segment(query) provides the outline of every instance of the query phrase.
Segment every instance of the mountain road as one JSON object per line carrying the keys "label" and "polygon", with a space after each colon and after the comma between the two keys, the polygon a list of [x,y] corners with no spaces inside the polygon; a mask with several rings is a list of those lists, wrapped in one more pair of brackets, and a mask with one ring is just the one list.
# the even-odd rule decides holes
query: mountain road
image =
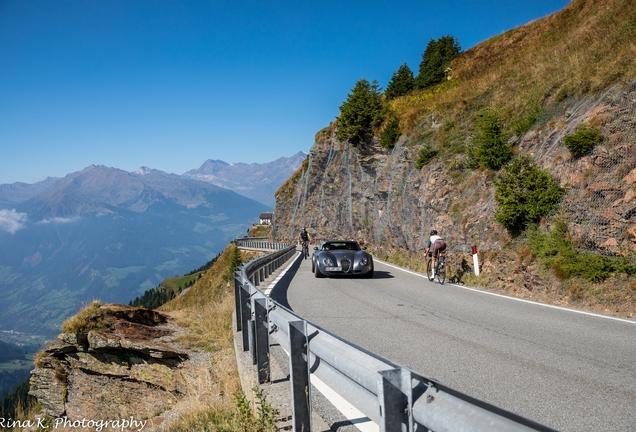
{"label": "mountain road", "polygon": [[292,274],[272,292],[272,297],[307,319],[357,344],[464,393],[563,431],[601,430],[606,431],[636,431],[636,321],[621,319],[540,304],[485,292],[457,285],[429,282],[425,276],[376,261],[374,279],[344,278],[316,279],[311,271],[311,260],[307,259],[291,269]]}

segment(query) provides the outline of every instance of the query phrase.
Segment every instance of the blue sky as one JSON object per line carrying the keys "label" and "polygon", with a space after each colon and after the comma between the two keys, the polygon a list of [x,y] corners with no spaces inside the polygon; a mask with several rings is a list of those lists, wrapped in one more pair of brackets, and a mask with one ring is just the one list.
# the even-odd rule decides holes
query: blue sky
{"label": "blue sky", "polygon": [[266,162],[311,149],[315,133],[330,123],[339,113],[339,107],[359,78],[376,79],[385,88],[393,72],[405,61],[416,73],[427,43],[444,35],[456,36],[464,50],[505,31],[562,9],[567,0],[401,1],[210,0],[206,1],[66,0],[0,0],[0,184],[43,180],[46,176],[61,177],[95,163],[131,171],[143,166],[179,174],[198,167],[207,159],[220,159],[229,162]]}

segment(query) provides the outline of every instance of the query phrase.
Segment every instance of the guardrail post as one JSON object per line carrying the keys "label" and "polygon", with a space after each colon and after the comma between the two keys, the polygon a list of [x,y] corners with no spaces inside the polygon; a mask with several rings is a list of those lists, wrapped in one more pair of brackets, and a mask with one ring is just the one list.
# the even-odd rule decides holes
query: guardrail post
{"label": "guardrail post", "polygon": [[410,372],[405,369],[400,368],[379,372],[378,383],[378,396],[381,415],[380,432],[393,432],[414,431],[414,426],[411,411],[412,402],[411,379]]}
{"label": "guardrail post", "polygon": [[255,347],[256,359],[259,383],[269,382],[270,378],[269,345],[269,333],[267,305],[267,298],[255,298],[254,301],[255,335],[256,343]]}
{"label": "guardrail post", "polygon": [[244,283],[240,289],[240,303],[242,327],[242,331],[243,351],[247,351],[250,350],[249,329],[249,323],[251,320],[251,308],[250,291],[250,287],[248,283]]}
{"label": "guardrail post", "polygon": [[292,398],[292,418],[293,430],[297,432],[311,431],[311,420],[310,374],[308,362],[308,345],[306,325],[306,321],[289,321],[289,328],[290,360],[290,379]]}

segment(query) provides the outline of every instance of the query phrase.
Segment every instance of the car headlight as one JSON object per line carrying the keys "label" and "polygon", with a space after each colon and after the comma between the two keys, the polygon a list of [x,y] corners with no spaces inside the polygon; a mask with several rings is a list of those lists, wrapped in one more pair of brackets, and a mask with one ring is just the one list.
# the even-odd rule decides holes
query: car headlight
{"label": "car headlight", "polygon": [[360,265],[366,266],[368,263],[368,261],[366,257],[363,257],[360,262],[362,264]]}
{"label": "car headlight", "polygon": [[323,260],[324,265],[327,266],[334,266],[334,264],[332,260],[328,257],[325,257]]}

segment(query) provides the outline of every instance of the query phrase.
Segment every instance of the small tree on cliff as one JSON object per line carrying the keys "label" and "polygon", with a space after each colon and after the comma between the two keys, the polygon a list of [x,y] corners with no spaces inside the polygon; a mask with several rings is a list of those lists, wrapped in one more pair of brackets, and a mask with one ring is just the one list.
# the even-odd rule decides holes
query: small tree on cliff
{"label": "small tree on cliff", "polygon": [[435,40],[431,39],[428,44],[425,51],[422,56],[422,61],[419,66],[419,71],[418,75],[415,79],[415,87],[419,89],[430,87],[443,82],[446,77],[446,70],[450,63],[461,51],[460,44],[456,38],[448,35]]}
{"label": "small tree on cliff", "polygon": [[514,235],[519,234],[531,224],[538,223],[542,217],[550,213],[562,197],[564,190],[548,171],[538,167],[529,156],[521,156],[506,165],[504,171],[495,179],[495,200],[498,206],[495,216],[496,221]]}
{"label": "small tree on cliff", "polygon": [[468,150],[469,164],[474,167],[478,166],[495,170],[499,169],[511,159],[513,153],[510,145],[506,143],[507,137],[499,111],[495,109],[488,108],[479,112],[475,121],[475,129]]}
{"label": "small tree on cliff", "polygon": [[414,88],[414,76],[412,71],[406,63],[403,63],[396,72],[394,72],[390,81],[387,86],[385,93],[386,100],[389,101],[397,97],[405,95]]}
{"label": "small tree on cliff", "polygon": [[380,89],[377,81],[370,83],[366,78],[362,78],[356,84],[347,98],[340,107],[340,114],[337,125],[337,139],[342,141],[346,140],[355,145],[373,136],[373,130],[381,124],[384,112],[382,102],[380,96]]}

